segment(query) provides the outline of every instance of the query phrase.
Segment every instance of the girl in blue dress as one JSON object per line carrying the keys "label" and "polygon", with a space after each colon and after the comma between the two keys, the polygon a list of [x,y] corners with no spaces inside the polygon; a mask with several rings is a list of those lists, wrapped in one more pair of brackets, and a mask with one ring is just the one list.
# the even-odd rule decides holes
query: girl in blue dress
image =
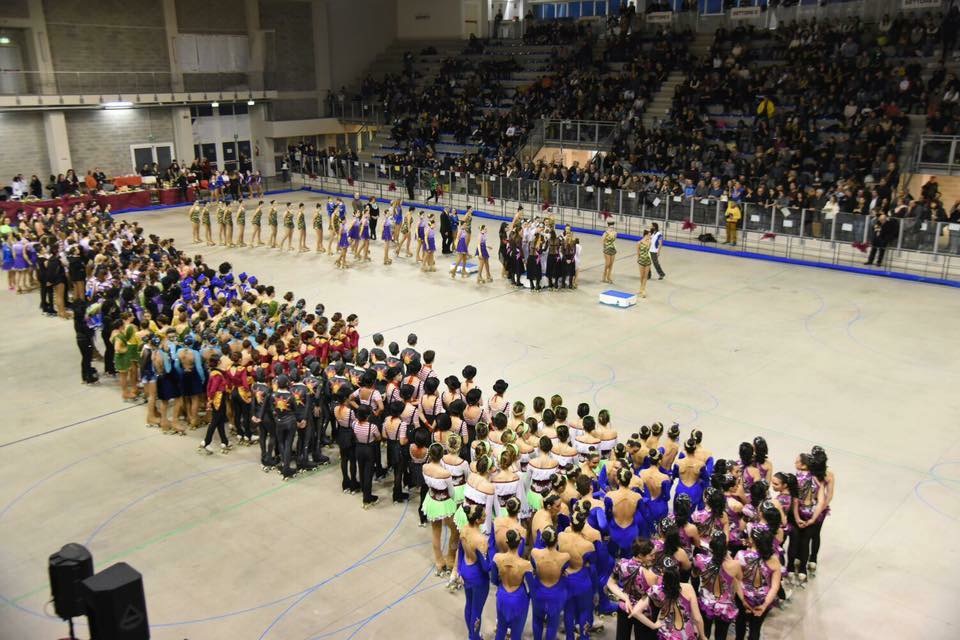
{"label": "girl in blue dress", "polygon": [[13,270],[14,264],[13,252],[9,237],[2,242],[2,267],[3,271],[7,272],[8,282],[8,290],[13,291],[16,289],[16,271]]}
{"label": "girl in blue dress", "polygon": [[348,226],[345,224],[341,224],[339,233],[340,233],[338,245],[339,253],[335,266],[340,269],[347,269],[347,251],[350,245]]}
{"label": "girl in blue dress", "polygon": [[435,261],[436,241],[436,237],[435,222],[431,219],[425,230],[425,244],[423,262],[423,271],[431,272],[436,271]]}
{"label": "girl in blue dress", "polygon": [[369,252],[369,244],[371,235],[370,230],[370,214],[371,208],[369,204],[365,206],[360,223],[360,244],[358,253],[361,260],[366,261],[370,261]]}

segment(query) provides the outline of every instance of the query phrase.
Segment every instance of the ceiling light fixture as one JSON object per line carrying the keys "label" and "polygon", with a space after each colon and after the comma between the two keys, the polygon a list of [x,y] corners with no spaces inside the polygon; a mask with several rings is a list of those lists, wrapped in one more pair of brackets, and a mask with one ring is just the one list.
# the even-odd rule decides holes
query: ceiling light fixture
{"label": "ceiling light fixture", "polygon": [[219,103],[218,101],[213,101],[211,104],[212,109],[213,108],[215,108],[219,107]]}
{"label": "ceiling light fixture", "polygon": [[102,105],[105,109],[122,109],[131,108],[134,104],[130,101],[120,100],[112,101],[103,102]]}
{"label": "ceiling light fixture", "polygon": [[249,99],[247,102],[248,107],[249,106],[253,106],[255,105],[255,101],[253,99]]}

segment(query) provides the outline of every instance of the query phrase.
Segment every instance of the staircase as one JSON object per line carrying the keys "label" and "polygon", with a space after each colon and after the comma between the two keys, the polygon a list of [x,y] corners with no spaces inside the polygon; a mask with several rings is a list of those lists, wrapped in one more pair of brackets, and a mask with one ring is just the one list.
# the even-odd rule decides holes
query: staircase
{"label": "staircase", "polygon": [[642,119],[644,127],[649,130],[655,127],[657,123],[665,119],[669,113],[677,86],[683,83],[685,79],[683,72],[674,70],[668,76],[644,112]]}

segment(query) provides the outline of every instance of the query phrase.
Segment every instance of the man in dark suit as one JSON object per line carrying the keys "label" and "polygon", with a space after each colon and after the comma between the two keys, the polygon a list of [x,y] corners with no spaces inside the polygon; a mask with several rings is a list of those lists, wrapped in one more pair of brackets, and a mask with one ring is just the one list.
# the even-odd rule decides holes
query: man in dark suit
{"label": "man in dark suit", "polygon": [[440,233],[442,241],[442,254],[446,255],[452,252],[451,246],[453,238],[451,220],[448,212],[448,208],[444,207],[440,216]]}
{"label": "man in dark suit", "polygon": [[896,242],[898,232],[897,223],[887,217],[886,213],[880,211],[874,220],[871,247],[868,259],[864,264],[867,265],[873,265],[876,258],[876,266],[882,266],[887,245],[892,242]]}

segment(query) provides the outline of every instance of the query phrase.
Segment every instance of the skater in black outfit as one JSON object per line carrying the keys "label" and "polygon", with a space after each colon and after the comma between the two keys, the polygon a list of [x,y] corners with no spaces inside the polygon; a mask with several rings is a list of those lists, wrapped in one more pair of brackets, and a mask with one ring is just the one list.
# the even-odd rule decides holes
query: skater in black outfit
{"label": "skater in black outfit", "polygon": [[86,321],[86,314],[88,302],[82,297],[75,300],[72,306],[76,342],[81,354],[81,377],[84,384],[98,383],[99,379],[97,371],[92,365],[94,349],[93,345],[94,331],[88,325]]}
{"label": "skater in black outfit", "polygon": [[542,238],[538,235],[531,244],[526,261],[526,274],[532,290],[540,291],[542,288],[541,284],[543,273],[541,260],[542,248]]}

